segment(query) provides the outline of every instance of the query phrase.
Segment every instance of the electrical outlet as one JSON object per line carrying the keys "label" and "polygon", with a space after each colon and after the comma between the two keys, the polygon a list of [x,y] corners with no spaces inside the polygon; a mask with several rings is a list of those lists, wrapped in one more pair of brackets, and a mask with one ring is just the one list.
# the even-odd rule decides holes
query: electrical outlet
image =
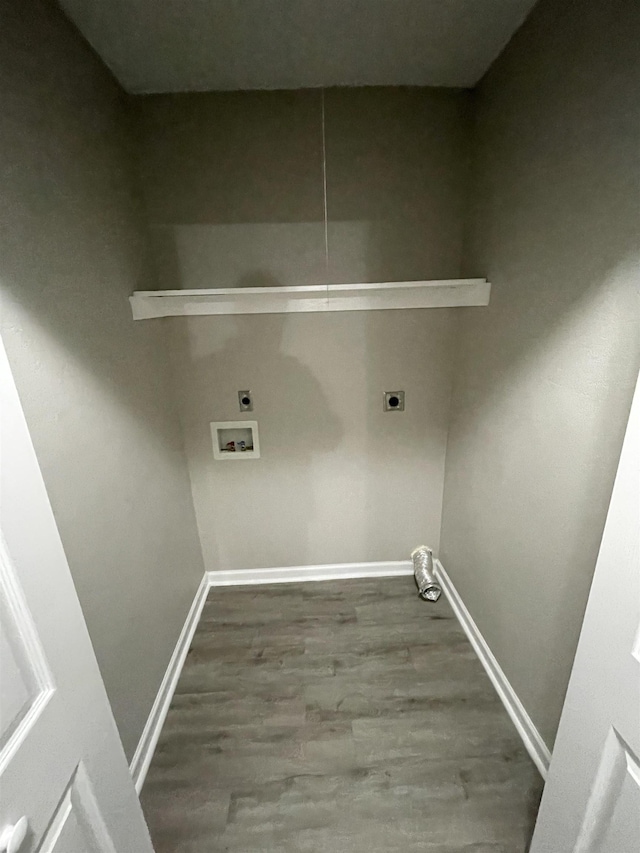
{"label": "electrical outlet", "polygon": [[405,407],[405,392],[401,390],[399,391],[390,391],[384,392],[384,411],[404,411]]}
{"label": "electrical outlet", "polygon": [[250,390],[240,390],[238,392],[239,410],[242,412],[253,411],[253,399],[252,394]]}

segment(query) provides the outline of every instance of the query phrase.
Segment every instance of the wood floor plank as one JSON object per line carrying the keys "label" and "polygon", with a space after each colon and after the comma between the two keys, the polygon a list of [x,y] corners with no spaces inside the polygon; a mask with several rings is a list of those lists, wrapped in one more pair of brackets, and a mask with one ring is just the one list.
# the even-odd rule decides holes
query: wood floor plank
{"label": "wood floor plank", "polygon": [[542,786],[541,779],[447,602],[425,603],[418,598],[411,577],[213,589],[208,598],[149,771],[141,799],[157,853],[325,853],[425,853],[526,853]]}

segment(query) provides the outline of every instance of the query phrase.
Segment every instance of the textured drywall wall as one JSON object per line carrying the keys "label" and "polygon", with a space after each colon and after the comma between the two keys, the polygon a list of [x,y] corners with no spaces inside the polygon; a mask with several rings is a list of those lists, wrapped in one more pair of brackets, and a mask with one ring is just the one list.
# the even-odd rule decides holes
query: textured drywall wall
{"label": "textured drywall wall", "polygon": [[[407,559],[412,547],[425,541],[438,548],[451,374],[453,317],[451,310],[405,310],[331,314],[177,318],[173,325],[174,353],[195,505],[207,570]],[[213,460],[210,421],[255,419],[259,423],[261,458],[256,460]],[[404,389],[407,403],[405,412],[383,412],[383,391]],[[255,411],[241,415],[238,411],[237,390],[252,389]]]}
{"label": "textured drywall wall", "polygon": [[635,0],[614,0],[610,2],[543,0],[484,80],[477,94],[476,204],[468,268],[492,280],[491,306],[478,312],[463,311],[448,444],[441,554],[445,565],[504,670],[549,747],[553,742],[596,559],[640,357],[640,317],[638,306],[640,247],[640,53],[640,7]]}
{"label": "textured drywall wall", "polygon": [[[208,570],[405,558],[417,543],[438,546],[455,315],[449,310],[172,319],[172,345],[197,517]],[[459,276],[468,163],[469,94],[464,91],[389,89],[237,93],[135,98],[141,173],[160,277],[166,287],[204,287],[442,278]],[[262,459],[254,461],[213,461],[209,422],[252,418],[259,422]],[[406,391],[406,412],[383,413],[384,390]],[[325,253],[323,160],[323,97],[328,215],[328,259]],[[240,416],[236,391],[253,390],[255,411]]]}
{"label": "textured drywall wall", "polygon": [[325,94],[325,117],[329,279],[333,283],[433,279],[455,277],[460,269],[470,150],[471,97],[469,92],[424,88],[393,88],[329,89]]}
{"label": "textured drywall wall", "polygon": [[[349,90],[219,93],[138,97],[132,99],[139,139],[139,167],[161,287],[169,288],[226,287],[276,284],[295,285],[455,277],[459,275],[469,160],[470,96],[467,91],[393,87]],[[325,241],[325,196],[323,152],[326,156],[327,245]]]}
{"label": "textured drywall wall", "polygon": [[178,416],[170,398],[165,330],[160,322],[133,324],[127,297],[137,286],[147,286],[145,242],[130,189],[132,174],[122,92],[55,6],[38,0],[0,0],[0,285],[2,300],[2,333],[45,481],[105,684],[127,754],[133,753],[203,570]]}

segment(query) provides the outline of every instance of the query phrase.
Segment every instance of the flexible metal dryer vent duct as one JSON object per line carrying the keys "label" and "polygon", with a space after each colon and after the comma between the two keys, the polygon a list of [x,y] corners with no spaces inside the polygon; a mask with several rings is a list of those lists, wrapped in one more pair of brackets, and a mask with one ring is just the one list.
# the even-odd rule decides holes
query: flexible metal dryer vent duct
{"label": "flexible metal dryer vent duct", "polygon": [[436,602],[442,593],[441,587],[436,578],[434,573],[433,558],[433,554],[431,549],[425,546],[420,546],[411,553],[414,570],[414,575],[419,594],[423,600]]}

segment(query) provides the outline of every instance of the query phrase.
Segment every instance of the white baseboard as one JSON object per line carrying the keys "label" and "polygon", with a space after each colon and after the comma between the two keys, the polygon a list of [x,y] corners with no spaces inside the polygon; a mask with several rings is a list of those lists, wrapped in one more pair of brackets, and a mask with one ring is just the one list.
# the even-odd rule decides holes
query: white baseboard
{"label": "white baseboard", "polygon": [[354,563],[274,568],[219,571],[208,572],[210,586],[254,585],[306,581],[319,581],[356,578],[390,577],[412,575],[414,570],[411,561],[395,561],[389,562]]}
{"label": "white baseboard", "polygon": [[435,569],[443,590],[454,612],[487,673],[517,730],[528,752],[544,779],[546,778],[551,758],[551,753],[520,700],[461,598],[453,583],[439,560],[435,560]]}
{"label": "white baseboard", "polygon": [[180,675],[210,587],[208,574],[205,573],[193,600],[154,702],[131,763],[130,769],[136,790],[140,794]]}

